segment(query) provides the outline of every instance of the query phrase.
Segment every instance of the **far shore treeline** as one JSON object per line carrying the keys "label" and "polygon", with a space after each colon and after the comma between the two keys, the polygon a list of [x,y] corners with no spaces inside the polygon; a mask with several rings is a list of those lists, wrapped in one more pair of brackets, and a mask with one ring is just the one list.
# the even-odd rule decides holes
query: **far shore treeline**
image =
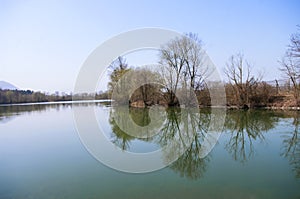
{"label": "far shore treeline", "polygon": [[1,90],[0,88],[0,104],[6,104],[27,103],[45,102],[66,101],[72,101],[73,99],[80,100],[89,100],[108,99],[108,96],[106,92],[101,92],[92,94],[88,94],[86,93],[73,95],[71,94],[61,94],[57,93],[53,94],[48,94],[40,92],[36,92],[29,90]]}
{"label": "far shore treeline", "polygon": [[[115,104],[127,104],[133,107],[141,107],[141,108],[158,104],[167,107],[181,105],[175,94],[183,88],[187,88],[191,93],[195,93],[199,106],[204,107],[211,106],[211,100],[209,90],[205,79],[214,72],[209,66],[202,42],[196,34],[190,33],[170,41],[161,47],[158,55],[160,67],[154,67],[148,66],[142,68],[131,66],[127,63],[125,58],[119,57],[109,66],[110,74],[110,80],[108,84],[108,91],[90,94],[76,94],[75,96],[71,94],[49,94],[27,90],[0,90],[0,104],[8,104],[38,102],[67,101],[74,99],[79,100],[110,99],[113,97]],[[252,72],[253,67],[247,60],[242,53],[236,53],[229,58],[223,71],[220,71],[226,78],[223,83],[225,87],[226,98],[226,102],[225,106],[233,108],[242,108],[246,109],[250,108],[269,107],[300,107],[300,25],[298,32],[291,35],[289,44],[280,62],[283,80],[275,80],[271,82],[263,81],[263,76],[256,75]],[[143,84],[137,88],[130,95],[124,95],[124,91],[130,90],[137,82],[144,82],[147,80],[160,83],[163,79],[164,84],[155,84],[151,83]]]}

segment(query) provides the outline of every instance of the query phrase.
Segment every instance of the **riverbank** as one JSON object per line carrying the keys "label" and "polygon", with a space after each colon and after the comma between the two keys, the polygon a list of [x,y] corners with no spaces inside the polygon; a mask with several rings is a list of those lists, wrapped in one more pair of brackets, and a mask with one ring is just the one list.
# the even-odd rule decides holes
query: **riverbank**
{"label": "riverbank", "polygon": [[43,102],[36,102],[20,103],[3,104],[0,104],[0,106],[24,106],[29,105],[27,106],[34,105],[39,105],[56,104],[71,104],[88,103],[111,103],[111,99],[102,99],[100,100],[79,100],[59,101]]}

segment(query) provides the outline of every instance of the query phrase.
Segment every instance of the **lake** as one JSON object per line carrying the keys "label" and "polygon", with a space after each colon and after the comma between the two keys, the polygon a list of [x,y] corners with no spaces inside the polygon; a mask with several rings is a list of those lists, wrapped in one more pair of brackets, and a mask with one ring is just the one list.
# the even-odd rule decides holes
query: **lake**
{"label": "lake", "polygon": [[107,138],[121,151],[135,153],[145,153],[157,150],[168,144],[172,139],[184,136],[178,127],[183,122],[180,118],[185,111],[177,108],[159,109],[166,115],[161,127],[151,138],[137,138],[124,132],[117,124],[130,118],[140,127],[147,126],[150,122],[149,109],[129,109],[129,114],[124,113],[124,109],[110,106],[104,103],[78,103],[38,104],[7,106],[0,106],[0,199],[18,198],[22,199],[41,198],[57,199],[66,198],[74,199],[91,198],[118,198],[127,199],[143,198],[147,199],[160,198],[180,199],[199,198],[300,198],[300,139],[298,134],[300,122],[300,112],[292,111],[252,110],[245,111],[239,110],[227,110],[223,131],[212,150],[204,158],[200,155],[203,137],[208,131],[214,109],[201,109],[195,114],[195,118],[190,117],[189,124],[193,124],[190,130],[193,134],[189,143],[179,158],[167,167],[156,171],[137,174],[122,172],[111,168],[98,161],[89,151],[83,143],[82,138],[77,131],[74,119],[73,110],[82,111],[81,116],[88,118],[84,121],[87,128],[89,124],[89,115],[85,116],[85,109],[93,109],[97,120]]}

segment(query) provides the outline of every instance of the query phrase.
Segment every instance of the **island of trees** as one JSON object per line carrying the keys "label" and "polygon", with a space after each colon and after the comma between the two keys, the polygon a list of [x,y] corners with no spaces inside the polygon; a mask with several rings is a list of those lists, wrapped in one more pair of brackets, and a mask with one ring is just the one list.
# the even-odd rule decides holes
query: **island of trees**
{"label": "island of trees", "polygon": [[[128,100],[128,96],[117,95],[118,91],[127,90],[131,88],[130,86],[147,79],[156,80],[153,82],[160,82],[160,79],[164,79],[164,85],[156,84],[145,84],[136,89],[129,97],[129,105],[135,107],[144,107],[159,104],[165,106],[179,106],[179,102],[175,94],[178,89],[188,85],[189,89],[195,93],[200,106],[211,106],[210,94],[204,78],[212,74],[207,63],[203,47],[202,42],[195,34],[187,34],[187,35],[177,38],[162,46],[159,52],[159,63],[162,68],[145,67],[141,68],[129,66],[124,58],[120,57],[113,62],[109,67],[111,70],[108,95],[113,97],[119,104],[127,104],[123,100]],[[275,80],[271,82],[263,81],[262,75],[255,76],[252,71],[253,67],[240,52],[230,57],[223,72],[227,78],[225,85],[226,96],[227,102],[226,106],[233,108],[248,108],[271,107],[275,108],[292,107],[298,109],[300,102],[299,94],[300,62],[300,32],[291,35],[290,42],[284,56],[280,62],[282,74],[285,78],[284,80]],[[121,80],[124,74],[128,74],[125,81]]]}

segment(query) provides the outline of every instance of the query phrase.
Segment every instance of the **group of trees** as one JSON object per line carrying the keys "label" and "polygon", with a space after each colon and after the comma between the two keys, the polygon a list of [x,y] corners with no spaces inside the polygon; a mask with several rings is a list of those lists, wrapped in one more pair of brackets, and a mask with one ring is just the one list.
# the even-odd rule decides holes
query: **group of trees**
{"label": "group of trees", "polygon": [[46,102],[61,101],[70,101],[74,99],[78,100],[93,99],[108,99],[109,97],[107,92],[103,92],[94,94],[86,94],[88,93],[72,95],[73,94],[59,94],[58,92],[54,94],[48,94],[40,92],[36,92],[29,90],[1,90],[0,88],[0,104],[5,104],[26,103]]}
{"label": "group of trees", "polygon": [[[286,90],[280,94],[278,91],[278,81],[276,86],[268,84],[262,80],[262,75],[254,76],[252,73],[252,67],[242,54],[238,54],[231,56],[227,64],[226,63],[225,73],[228,78],[228,82],[226,83],[226,87],[227,103],[230,105],[234,105],[245,108],[250,107],[272,106],[276,105],[276,99],[281,99],[279,100],[284,101],[279,104],[286,106],[300,106],[300,32],[292,34],[290,39],[290,43],[287,50],[285,55],[281,62],[281,66],[280,69],[286,77],[288,81],[292,83],[292,90]],[[286,103],[289,99],[287,96],[292,95],[294,98],[292,102]]]}
{"label": "group of trees", "polygon": [[236,105],[243,106],[249,106],[250,100],[252,96],[255,87],[259,81],[259,79],[254,77],[251,73],[251,65],[244,58],[242,54],[238,54],[234,56],[231,56],[229,61],[226,65],[225,72],[229,80],[227,90],[228,94],[233,92],[233,98],[231,103],[236,103]]}
{"label": "group of trees", "polygon": [[37,102],[42,102],[47,100],[47,95],[43,93],[39,92],[35,92],[28,90],[1,90],[0,88],[0,104],[22,103]]}
{"label": "group of trees", "polygon": [[[118,97],[130,103],[140,101],[143,108],[145,105],[160,104],[168,106],[178,106],[179,102],[177,96],[184,88],[186,92],[190,92],[190,95],[186,94],[187,98],[191,97],[192,92],[196,94],[199,105],[209,106],[211,101],[209,91],[207,85],[206,78],[213,73],[212,68],[208,64],[201,40],[194,34],[187,34],[187,35],[174,39],[162,46],[159,52],[159,64],[162,66],[158,69],[143,69],[131,67],[127,64],[125,59],[120,57],[109,67],[112,71],[110,75],[109,92],[110,94],[119,90],[131,90],[129,84],[136,84],[140,79],[153,78],[157,81],[163,83],[160,85],[154,85],[150,83],[145,84],[136,89],[132,95],[129,92],[128,96],[120,95]],[[299,33],[291,35],[291,42],[288,48],[285,56],[281,63],[281,69],[287,77],[292,83],[292,90],[289,90],[284,93],[278,93],[278,86],[271,85],[262,80],[262,75],[254,75],[252,72],[252,65],[244,58],[243,54],[239,53],[230,57],[225,67],[224,72],[228,79],[225,83],[225,87],[227,102],[227,106],[235,106],[239,108],[276,106],[276,99],[285,100],[285,95],[293,95],[296,103],[292,103],[288,106],[300,106],[300,34]],[[126,81],[117,82],[122,76],[131,71],[137,75],[128,75]]]}
{"label": "group of trees", "polygon": [[109,90],[108,91],[109,96],[113,99],[115,103],[121,104],[125,104],[138,101],[142,101],[143,105],[152,105],[159,102],[162,98],[160,91],[161,85],[157,83],[160,82],[160,76],[150,68],[130,68],[123,57],[118,57],[118,59],[113,62],[109,67],[111,71],[110,78],[111,80],[108,85]]}
{"label": "group of trees", "polygon": [[255,76],[252,72],[252,67],[250,63],[244,58],[243,54],[239,53],[238,54],[231,56],[229,60],[226,65],[224,72],[228,79],[228,81],[225,85],[227,98],[227,104],[232,106],[236,106],[241,108],[258,107],[264,107],[272,104],[272,101],[274,101],[273,97],[278,94],[276,86],[271,85],[262,80],[262,75]]}
{"label": "group of trees", "polygon": [[[244,59],[243,55],[239,54],[231,57],[229,61],[226,65],[225,72],[229,80],[226,86],[227,102],[231,105],[236,105],[240,107],[259,106],[266,106],[271,105],[277,99],[281,99],[282,103],[279,104],[285,104],[285,106],[300,106],[300,32],[292,34],[290,38],[290,43],[288,47],[284,56],[280,62],[281,65],[280,70],[282,71],[288,82],[291,82],[291,89],[286,90],[280,94],[278,91],[278,85],[270,85],[263,81],[262,80],[262,76],[256,77],[251,73],[252,66]],[[293,100],[291,102],[285,103],[289,100],[288,96],[293,96]]]}
{"label": "group of trees", "polygon": [[[115,100],[122,104],[123,102],[121,98],[130,103],[137,101],[142,101],[143,105],[162,104],[169,106],[179,106],[178,96],[184,97],[187,99],[191,99],[194,93],[206,89],[204,80],[206,75],[209,73],[209,68],[205,62],[207,58],[203,49],[201,40],[194,34],[189,34],[178,38],[177,38],[162,46],[159,52],[159,63],[160,67],[137,68],[129,67],[125,60],[120,57],[111,64],[109,68],[111,69],[109,88],[109,92]],[[124,90],[130,91],[131,93],[128,92],[124,94]],[[119,90],[123,95],[120,94],[118,99]],[[135,87],[139,84],[138,88]],[[135,88],[135,90],[130,89]]]}

